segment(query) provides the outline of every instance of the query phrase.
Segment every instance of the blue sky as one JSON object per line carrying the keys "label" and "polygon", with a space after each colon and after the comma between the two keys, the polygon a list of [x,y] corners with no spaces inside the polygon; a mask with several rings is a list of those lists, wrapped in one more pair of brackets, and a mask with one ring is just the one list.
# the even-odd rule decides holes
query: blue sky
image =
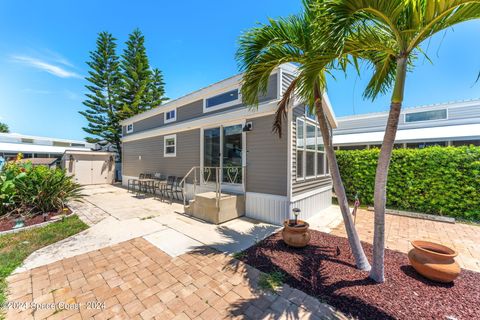
{"label": "blue sky", "polygon": [[[215,0],[205,1],[187,0],[165,1],[88,0],[76,1],[0,1],[0,121],[8,123],[13,132],[28,134],[78,139],[86,137],[81,127],[87,124],[78,111],[84,109],[82,102],[86,83],[83,79],[88,70],[85,63],[88,59],[89,51],[94,49],[97,32],[109,31],[118,39],[119,49],[123,49],[123,44],[132,30],[137,27],[144,32],[151,66],[160,68],[164,73],[168,98],[175,98],[237,73],[237,65],[234,59],[238,36],[245,30],[259,22],[265,22],[269,16],[273,18],[299,12],[301,8],[301,0],[260,0],[227,1]],[[414,73],[407,76],[405,106],[412,106],[475,98],[480,98],[480,83],[474,84],[480,68],[480,40],[480,22],[468,22],[434,38],[426,48],[434,65],[420,57]],[[329,82],[329,95],[337,116],[387,110],[389,97],[383,96],[374,101],[363,100],[362,91],[368,79],[368,71],[360,78],[352,71],[347,78],[340,74]]]}

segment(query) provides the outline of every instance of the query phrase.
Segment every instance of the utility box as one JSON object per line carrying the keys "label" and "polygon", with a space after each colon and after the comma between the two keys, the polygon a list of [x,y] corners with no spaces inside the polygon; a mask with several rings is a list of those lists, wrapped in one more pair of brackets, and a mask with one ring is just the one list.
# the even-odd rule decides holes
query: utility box
{"label": "utility box", "polygon": [[111,152],[83,151],[77,151],[67,150],[63,155],[61,161],[61,167],[65,169],[68,175],[74,176],[74,181],[82,185],[109,184],[113,184],[115,177],[115,154]]}

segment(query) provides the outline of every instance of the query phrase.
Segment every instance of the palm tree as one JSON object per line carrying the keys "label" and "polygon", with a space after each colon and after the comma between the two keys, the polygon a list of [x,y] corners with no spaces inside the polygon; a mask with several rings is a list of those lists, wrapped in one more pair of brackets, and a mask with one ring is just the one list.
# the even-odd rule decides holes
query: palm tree
{"label": "palm tree", "polygon": [[9,130],[9,126],[7,124],[0,122],[0,133],[7,133],[11,132]]}
{"label": "palm tree", "polygon": [[[386,188],[390,161],[402,106],[407,70],[412,71],[414,58],[419,54],[423,54],[420,45],[434,35],[461,22],[480,18],[480,0],[474,0],[317,0],[316,4],[326,16],[335,21],[335,27],[330,26],[329,32],[333,38],[342,39],[346,35],[353,40],[351,44],[359,54],[368,58],[374,68],[374,73],[365,92],[365,96],[373,99],[380,93],[386,93],[392,89],[390,110],[376,171],[374,198],[375,217],[373,259],[370,277],[377,282],[384,282],[385,215],[386,197]],[[316,27],[322,28],[322,20],[315,21]],[[383,38],[382,43],[370,38],[370,36]],[[370,30],[376,30],[374,35]],[[351,46],[347,51],[353,50]]]}
{"label": "palm tree", "polygon": [[[273,70],[282,64],[289,62],[300,66],[299,72],[284,94],[277,110],[272,130],[281,135],[282,121],[287,115],[294,94],[298,94],[310,107],[310,112],[317,115],[335,191],[341,210],[350,246],[355,259],[357,268],[364,270],[370,270],[370,265],[364,253],[350,213],[345,190],[340,174],[332,143],[330,129],[322,102],[322,95],[325,89],[325,75],[335,66],[336,51],[332,49],[330,45],[326,45],[328,41],[314,41],[314,31],[312,27],[312,20],[319,18],[315,10],[311,10],[311,0],[306,0],[303,14],[278,20],[270,20],[268,24],[253,28],[242,35],[239,40],[240,46],[237,52],[237,60],[244,74],[241,91],[244,103],[256,107],[258,103],[258,95],[266,92],[269,77]],[[314,66],[312,69],[304,68],[308,64]]]}

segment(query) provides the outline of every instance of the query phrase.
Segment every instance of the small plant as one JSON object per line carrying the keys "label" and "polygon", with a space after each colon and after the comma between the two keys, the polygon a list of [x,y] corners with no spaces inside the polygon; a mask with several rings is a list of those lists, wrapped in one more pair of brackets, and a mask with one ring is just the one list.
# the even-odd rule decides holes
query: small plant
{"label": "small plant", "polygon": [[242,260],[245,256],[246,258],[246,252],[244,251],[241,251],[233,253],[232,257],[238,260]]}
{"label": "small plant", "polygon": [[271,291],[275,291],[280,287],[281,287],[284,282],[285,278],[285,274],[279,270],[275,270],[275,271],[268,273],[262,273],[260,276],[258,284],[260,288],[266,290]]}

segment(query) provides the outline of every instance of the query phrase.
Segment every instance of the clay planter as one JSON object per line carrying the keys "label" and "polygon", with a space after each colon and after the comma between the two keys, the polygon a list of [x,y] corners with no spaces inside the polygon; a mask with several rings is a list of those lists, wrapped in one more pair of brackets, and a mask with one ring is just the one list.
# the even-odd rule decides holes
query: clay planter
{"label": "clay planter", "polygon": [[451,282],[456,279],[460,272],[460,268],[458,264],[453,258],[457,256],[457,252],[445,246],[432,242],[415,240],[411,242],[413,247],[408,254],[409,259],[411,264],[416,271],[425,277],[431,280],[446,283]]}
{"label": "clay planter", "polygon": [[282,231],[282,236],[285,243],[290,246],[299,248],[307,246],[310,240],[311,236],[309,230],[309,224],[302,220],[297,220],[297,224],[295,225],[293,220],[284,220],[284,228]]}

